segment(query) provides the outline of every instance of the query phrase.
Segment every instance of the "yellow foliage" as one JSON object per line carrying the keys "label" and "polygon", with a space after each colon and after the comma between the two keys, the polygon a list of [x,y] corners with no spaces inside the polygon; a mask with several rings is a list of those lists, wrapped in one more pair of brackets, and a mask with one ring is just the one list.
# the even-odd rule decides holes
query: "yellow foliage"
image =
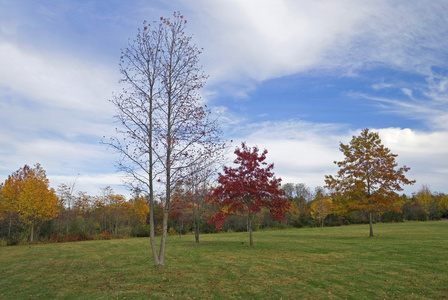
{"label": "yellow foliage", "polygon": [[440,210],[444,215],[447,211],[448,213],[448,195],[443,195],[439,200],[438,205]]}
{"label": "yellow foliage", "polygon": [[418,202],[427,215],[429,215],[431,210],[431,207],[435,205],[435,200],[432,195],[428,187],[424,186],[423,186],[419,193],[415,195],[415,198]]}
{"label": "yellow foliage", "polygon": [[329,198],[325,197],[326,198],[317,199],[312,202],[310,206],[310,213],[312,218],[316,220],[318,220],[322,222],[331,211],[333,206],[332,202]]}
{"label": "yellow foliage", "polygon": [[229,203],[229,205],[222,207],[221,210],[224,214],[228,214],[229,212],[229,210],[231,206]]}
{"label": "yellow foliage", "polygon": [[17,215],[22,223],[31,226],[31,242],[32,240],[34,225],[38,225],[57,216],[58,200],[54,190],[49,187],[49,183],[44,170],[38,163],[33,169],[26,165],[22,168],[10,175],[2,187],[2,209],[6,210]]}
{"label": "yellow foliage", "polygon": [[147,214],[149,213],[149,207],[144,197],[138,197],[140,198],[136,198],[133,204],[133,211],[136,216],[137,214],[138,219],[141,223],[142,225],[146,223]]}

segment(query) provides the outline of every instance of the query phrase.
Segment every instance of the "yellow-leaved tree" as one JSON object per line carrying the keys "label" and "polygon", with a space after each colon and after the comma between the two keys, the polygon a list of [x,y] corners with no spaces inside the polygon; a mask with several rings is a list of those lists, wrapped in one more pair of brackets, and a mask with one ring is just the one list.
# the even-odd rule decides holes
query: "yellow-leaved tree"
{"label": "yellow-leaved tree", "polygon": [[424,185],[423,185],[421,189],[415,196],[415,200],[418,202],[425,213],[428,219],[429,220],[433,219],[439,212],[439,209],[438,200],[436,196],[432,194],[428,186]]}
{"label": "yellow-leaved tree", "polygon": [[34,240],[35,229],[39,227],[44,222],[52,219],[57,216],[57,211],[58,199],[53,188],[49,188],[49,183],[45,171],[40,164],[36,164],[33,169],[26,165],[9,176],[3,185],[2,194],[8,204],[9,202],[9,209],[16,214],[22,223],[29,227],[30,231],[30,242],[32,243]]}
{"label": "yellow-leaved tree", "polygon": [[448,196],[447,194],[443,194],[440,196],[439,203],[438,201],[439,208],[442,214],[447,214],[448,212]]}
{"label": "yellow-leaved tree", "polygon": [[369,214],[370,232],[369,236],[373,238],[373,230],[372,221],[373,215],[381,214],[387,211],[400,211],[400,198],[396,192],[403,190],[402,186],[415,183],[415,181],[407,179],[405,174],[410,168],[405,166],[398,168],[395,159],[397,155],[390,152],[390,150],[382,145],[381,140],[378,133],[364,129],[358,137],[354,136],[348,145],[340,144],[340,150],[345,156],[344,160],[334,163],[340,168],[336,176],[329,175],[325,176],[326,187],[332,191],[332,198],[339,211],[361,211]]}
{"label": "yellow-leaved tree", "polygon": [[322,229],[323,227],[324,221],[327,216],[331,211],[333,206],[333,204],[329,197],[325,195],[323,189],[319,188],[316,190],[316,194],[314,199],[310,206],[310,213],[312,218],[320,222]]}

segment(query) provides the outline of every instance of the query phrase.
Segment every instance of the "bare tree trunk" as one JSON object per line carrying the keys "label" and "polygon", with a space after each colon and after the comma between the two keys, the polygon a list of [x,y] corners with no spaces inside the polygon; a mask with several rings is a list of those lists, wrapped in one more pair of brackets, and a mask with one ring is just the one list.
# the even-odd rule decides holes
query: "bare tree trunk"
{"label": "bare tree trunk", "polygon": [[159,262],[158,266],[160,267],[164,266],[165,252],[166,247],[167,231],[168,217],[169,209],[165,209],[163,220],[162,233],[160,248],[159,255]]}
{"label": "bare tree trunk", "polygon": [[158,256],[157,251],[155,240],[154,221],[154,205],[153,200],[150,200],[150,241],[153,259],[155,266],[159,266],[160,265]]}
{"label": "bare tree trunk", "polygon": [[149,173],[150,173],[149,183],[150,189],[149,199],[150,213],[150,242],[153,259],[154,264],[155,266],[159,266],[160,264],[158,255],[155,241],[154,220],[154,193],[153,189],[152,170],[152,152],[150,151],[149,155],[150,157],[151,165]]}
{"label": "bare tree trunk", "polygon": [[370,232],[369,237],[374,237],[373,231],[372,216],[372,212],[369,212],[369,218]]}

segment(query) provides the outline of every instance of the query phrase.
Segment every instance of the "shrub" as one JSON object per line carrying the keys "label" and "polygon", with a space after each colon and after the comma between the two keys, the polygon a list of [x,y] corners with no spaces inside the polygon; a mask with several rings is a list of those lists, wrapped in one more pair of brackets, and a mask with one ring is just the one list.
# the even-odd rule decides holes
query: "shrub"
{"label": "shrub", "polygon": [[113,234],[113,237],[116,238],[127,238],[131,236],[132,236],[132,228],[129,226],[121,226],[123,227],[119,227],[116,229],[116,233]]}
{"label": "shrub", "polygon": [[135,229],[131,232],[131,236],[136,237],[149,237],[150,235],[150,227],[149,225],[146,225],[139,227]]}
{"label": "shrub", "polygon": [[111,238],[111,236],[108,230],[107,230],[103,232],[101,236],[102,239],[105,240],[110,240]]}

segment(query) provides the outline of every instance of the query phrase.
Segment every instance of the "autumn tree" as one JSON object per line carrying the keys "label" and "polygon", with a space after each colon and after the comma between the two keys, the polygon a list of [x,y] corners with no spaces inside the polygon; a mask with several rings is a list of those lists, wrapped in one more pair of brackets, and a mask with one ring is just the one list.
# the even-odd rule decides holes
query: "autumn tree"
{"label": "autumn tree", "polygon": [[132,201],[132,213],[134,221],[133,223],[135,223],[139,226],[145,225],[148,213],[149,213],[149,207],[146,200],[143,196],[137,195],[136,196]]}
{"label": "autumn tree", "polygon": [[448,195],[446,194],[440,194],[439,197],[438,201],[438,205],[442,215],[445,215],[445,218],[448,214]]}
{"label": "autumn tree", "polygon": [[[1,185],[0,183],[0,221],[5,221],[8,225],[7,235],[8,239],[11,237],[11,230],[13,226],[13,225],[17,224],[18,218],[14,205],[16,197],[7,197],[5,193],[3,192],[4,188],[3,182]],[[12,194],[11,192],[8,193]],[[18,189],[18,184],[17,187]]]}
{"label": "autumn tree", "polygon": [[348,145],[340,143],[340,150],[345,156],[344,160],[337,162],[333,162],[340,168],[336,176],[329,175],[325,176],[326,185],[332,192],[332,197],[337,205],[347,210],[365,211],[369,215],[370,233],[369,237],[373,237],[373,227],[372,223],[373,215],[383,213],[386,211],[400,211],[400,199],[396,191],[402,191],[402,185],[412,184],[415,182],[406,178],[405,173],[411,169],[405,166],[398,168],[395,159],[397,155],[392,153],[382,144],[378,133],[372,132],[365,128],[358,137],[354,136]]}
{"label": "autumn tree", "polygon": [[303,226],[303,222],[307,220],[308,202],[312,202],[313,196],[311,190],[303,183],[296,183],[298,184],[291,183],[287,183],[281,186],[284,191],[285,191],[285,195],[290,199],[291,203],[290,211],[287,216],[287,220],[292,223],[296,226]]}
{"label": "autumn tree", "polygon": [[[111,99],[117,110],[116,118],[119,124],[116,134],[107,144],[122,155],[118,163],[119,169],[128,175],[130,185],[147,193],[150,207],[150,240],[153,259],[156,266],[164,266],[169,211],[171,204],[171,195],[177,183],[183,180],[189,167],[208,157],[213,157],[225,146],[220,140],[220,131],[208,108],[200,102],[199,90],[204,86],[207,77],[202,71],[199,61],[200,50],[192,42],[192,37],[185,34],[187,22],[180,13],[175,12],[172,19],[162,18],[152,24],[145,22],[135,38],[122,53],[120,62],[121,82],[124,86],[121,92]],[[156,198],[163,202],[163,227],[159,251],[157,251],[154,232],[154,207]],[[163,193],[156,195],[155,189],[163,189]]]}
{"label": "autumn tree", "polygon": [[186,198],[185,192],[180,183],[172,195],[171,207],[170,209],[169,218],[176,223],[179,237],[181,237],[184,226],[184,224],[190,220],[191,209],[191,205],[189,201],[187,196]]}
{"label": "autumn tree", "polygon": [[238,167],[234,168],[225,166],[223,168],[224,174],[218,173],[218,185],[214,190],[211,200],[218,204],[220,208],[216,214],[209,219],[209,222],[215,224],[218,229],[222,226],[227,216],[238,213],[247,214],[248,226],[250,241],[250,246],[253,246],[252,227],[252,222],[255,215],[264,207],[268,209],[273,217],[282,220],[289,209],[290,203],[288,199],[284,196],[284,192],[281,188],[281,179],[275,177],[273,171],[274,165],[265,163],[267,149],[260,153],[258,147],[249,148],[243,142],[241,148],[237,147],[234,152],[237,157],[234,162]]}
{"label": "autumn tree", "polygon": [[317,187],[314,199],[311,203],[310,208],[310,213],[312,218],[320,222],[322,229],[323,227],[324,221],[328,214],[331,212],[333,204],[329,197],[326,195],[324,189],[320,187]]}
{"label": "autumn tree", "polygon": [[52,219],[57,216],[57,209],[58,199],[53,189],[49,187],[49,183],[45,171],[40,164],[36,164],[33,169],[26,165],[22,168],[18,170],[8,177],[3,186],[3,195],[9,204],[9,208],[15,212],[21,222],[29,227],[30,231],[30,243],[34,242],[35,229],[39,227],[44,222]]}
{"label": "autumn tree", "polygon": [[428,186],[424,185],[420,190],[414,197],[415,201],[418,203],[425,213],[428,220],[435,219],[437,219],[437,214],[439,213],[440,215],[440,210],[436,196],[432,194]]}

